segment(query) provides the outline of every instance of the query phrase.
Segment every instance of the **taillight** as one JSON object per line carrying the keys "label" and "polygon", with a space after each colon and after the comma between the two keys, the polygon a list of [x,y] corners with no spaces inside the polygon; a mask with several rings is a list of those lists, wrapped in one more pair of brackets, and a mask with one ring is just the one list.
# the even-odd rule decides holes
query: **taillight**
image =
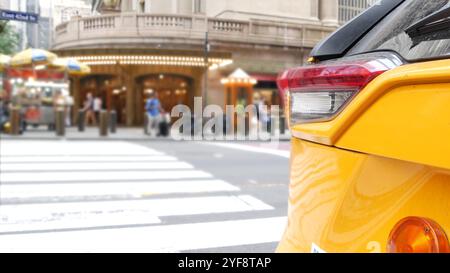
{"label": "taillight", "polygon": [[288,70],[280,74],[278,80],[278,85],[281,91],[289,95],[288,103],[290,120],[291,125],[302,123],[324,121],[331,119],[342,110],[347,103],[354,97],[356,93],[362,89],[375,78],[384,72],[401,64],[401,61],[396,57],[392,57],[388,53],[389,57],[374,55],[360,56],[322,64],[301,67]]}
{"label": "taillight", "polygon": [[448,240],[444,231],[437,223],[430,219],[419,217],[407,217],[398,222],[394,227],[389,236],[387,246],[387,252],[394,253],[446,253],[450,252],[450,248]]}
{"label": "taillight", "polygon": [[284,104],[284,110],[286,123],[288,128],[290,127],[290,98],[288,80],[287,76],[288,70],[285,71],[279,74],[277,82],[278,87],[281,97],[284,101],[283,106]]}

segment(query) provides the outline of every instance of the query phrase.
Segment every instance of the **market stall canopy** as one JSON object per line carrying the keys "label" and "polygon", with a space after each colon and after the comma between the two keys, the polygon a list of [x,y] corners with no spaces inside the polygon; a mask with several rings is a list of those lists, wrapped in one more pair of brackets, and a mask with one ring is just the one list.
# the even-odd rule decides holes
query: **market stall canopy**
{"label": "market stall canopy", "polygon": [[15,69],[17,68],[9,68],[8,71],[8,77],[11,79],[19,78],[24,79],[44,80],[48,80],[50,81],[55,80],[60,81],[64,80],[65,77],[64,72],[55,70],[47,69],[38,70],[34,70],[31,68],[24,67],[26,68]]}
{"label": "market stall canopy", "polygon": [[10,62],[11,58],[11,57],[6,55],[0,54],[0,72],[2,72],[4,68],[8,66]]}
{"label": "market stall canopy", "polygon": [[54,68],[55,68],[62,71],[66,71],[71,75],[83,75],[88,74],[92,71],[91,70],[89,66],[78,61],[74,59],[68,58],[56,58],[50,65],[49,63],[49,67]]}
{"label": "market stall canopy", "polygon": [[57,57],[57,55],[51,52],[44,50],[40,49],[36,49],[30,48],[18,53],[12,57],[10,64],[13,67],[19,67],[37,65],[44,65],[51,64]]}
{"label": "market stall canopy", "polygon": [[255,85],[257,82],[258,81],[254,78],[250,76],[245,71],[240,68],[238,68],[231,74],[226,78],[221,79],[221,83],[225,85],[228,84],[232,84],[236,83],[247,84]]}

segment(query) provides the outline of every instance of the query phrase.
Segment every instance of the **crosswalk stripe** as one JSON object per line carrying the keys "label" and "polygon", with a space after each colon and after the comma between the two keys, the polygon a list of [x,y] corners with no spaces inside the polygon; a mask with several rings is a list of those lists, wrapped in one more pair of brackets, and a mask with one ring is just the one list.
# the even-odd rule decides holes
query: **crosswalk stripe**
{"label": "crosswalk stripe", "polygon": [[147,162],[143,163],[137,162],[111,163],[98,162],[94,163],[50,163],[16,164],[0,164],[0,171],[3,172],[34,171],[47,171],[51,172],[62,171],[88,171],[93,170],[97,171],[104,170],[140,170],[163,169],[191,169],[194,167],[188,163],[182,162],[153,162],[149,163]]}
{"label": "crosswalk stripe", "polygon": [[[54,141],[50,142],[36,141],[9,141],[1,141],[0,162],[1,199],[3,203],[0,210],[0,252],[169,252],[275,242],[280,239],[286,221],[286,217],[178,224],[167,225],[162,222],[161,217],[199,215],[274,210],[273,207],[250,195],[240,194],[240,188],[222,180],[214,178],[212,174],[196,169],[190,164],[156,150],[133,143],[118,141],[98,142]],[[195,197],[182,197],[164,196],[168,194],[185,194],[196,193]],[[104,201],[92,201],[100,198]],[[207,195],[215,192],[215,196]]]}
{"label": "crosswalk stripe", "polygon": [[61,163],[66,162],[72,162],[70,163],[81,162],[85,163],[88,162],[152,162],[173,161],[178,160],[172,156],[163,156],[159,155],[149,156],[38,156],[0,156],[0,164],[19,163],[52,163],[57,162]]}
{"label": "crosswalk stripe", "polygon": [[128,172],[124,171],[100,171],[96,172],[92,171],[78,172],[41,172],[7,173],[0,173],[0,180],[3,183],[8,183],[27,182],[31,183],[54,182],[89,181],[120,181],[143,180],[170,179],[184,179],[207,178],[211,178],[212,175],[203,171],[191,170],[187,171],[181,170],[174,171],[174,170],[166,171],[132,171]]}
{"label": "crosswalk stripe", "polygon": [[81,183],[59,184],[44,184],[34,185],[12,184],[2,185],[0,197],[5,201],[9,199],[15,199],[50,198],[48,199],[82,197],[107,196],[141,197],[175,193],[195,193],[208,192],[231,191],[239,191],[239,188],[221,180],[215,180],[209,179],[207,180],[185,180],[181,181],[177,180],[169,181],[154,181],[149,183],[143,182],[125,182],[103,183]]}
{"label": "crosswalk stripe", "polygon": [[15,141],[1,140],[1,149],[0,154],[4,156],[33,155],[94,155],[164,155],[162,153],[150,148],[135,144],[120,141],[102,142],[93,142],[85,141],[81,142],[71,141],[48,142],[42,141]]}
{"label": "crosswalk stripe", "polygon": [[233,143],[213,142],[197,142],[206,145],[210,145],[227,148],[232,149],[257,153],[261,153],[274,155],[287,158],[290,158],[290,151],[279,150],[275,147],[278,145],[274,145],[273,144],[274,148],[261,147],[253,146],[242,144]]}
{"label": "crosswalk stripe", "polygon": [[286,221],[286,217],[274,217],[269,218],[188,224],[155,226],[149,227],[135,227],[131,228],[77,231],[70,231],[51,233],[4,235],[0,235],[0,252],[177,252],[185,250],[212,248],[275,242],[280,240]]}
{"label": "crosswalk stripe", "polygon": [[226,196],[158,199],[148,200],[112,201],[73,203],[43,204],[11,205],[3,205],[0,215],[0,233],[5,232],[15,232],[49,230],[53,230],[67,228],[76,228],[106,226],[129,225],[160,223],[159,217],[164,216],[173,216],[207,214],[264,210],[270,210],[274,208],[248,195],[241,196]]}
{"label": "crosswalk stripe", "polygon": [[17,210],[13,212],[18,212],[22,214],[16,215],[11,214],[7,217],[2,214],[3,219],[7,219],[0,221],[0,233],[10,232],[43,231],[48,230],[75,229],[84,228],[107,227],[142,224],[156,224],[161,223],[159,218],[141,211],[120,210],[118,211],[107,210],[99,211],[71,211],[49,214],[47,214],[33,210],[33,214]]}

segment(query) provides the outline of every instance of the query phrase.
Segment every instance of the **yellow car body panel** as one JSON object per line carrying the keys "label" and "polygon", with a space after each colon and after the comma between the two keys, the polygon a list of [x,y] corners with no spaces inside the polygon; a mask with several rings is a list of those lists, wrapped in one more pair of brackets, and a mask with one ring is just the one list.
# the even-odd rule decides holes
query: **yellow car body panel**
{"label": "yellow car body panel", "polygon": [[[387,93],[378,100],[353,123],[335,144],[337,147],[409,161],[450,169],[450,82],[445,84],[422,84],[398,87]],[[449,82],[450,80],[450,66],[449,69]]]}
{"label": "yellow car body panel", "polygon": [[450,59],[404,65],[380,75],[362,90],[337,117],[330,121],[296,125],[291,128],[293,136],[292,143],[288,224],[277,252],[309,252],[316,246],[326,252],[385,252],[390,231],[398,221],[409,216],[427,217],[438,223],[446,233],[450,235]]}

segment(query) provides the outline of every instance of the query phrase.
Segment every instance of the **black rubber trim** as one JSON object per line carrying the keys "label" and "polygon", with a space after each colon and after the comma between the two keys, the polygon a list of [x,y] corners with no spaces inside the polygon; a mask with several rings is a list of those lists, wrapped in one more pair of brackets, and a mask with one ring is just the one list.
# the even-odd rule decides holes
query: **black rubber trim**
{"label": "black rubber trim", "polygon": [[311,52],[311,56],[320,61],[342,57],[369,31],[391,12],[406,0],[383,0],[371,7],[341,27],[314,47]]}

